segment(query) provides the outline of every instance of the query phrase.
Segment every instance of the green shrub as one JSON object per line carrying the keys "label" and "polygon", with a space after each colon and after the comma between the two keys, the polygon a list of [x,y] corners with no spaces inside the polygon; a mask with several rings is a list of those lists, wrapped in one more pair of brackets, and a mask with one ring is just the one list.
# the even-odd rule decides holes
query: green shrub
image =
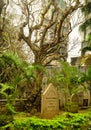
{"label": "green shrub", "polygon": [[7,123],[0,128],[0,130],[6,130],[7,127],[10,130],[91,130],[91,112],[79,114],[79,113],[74,114],[72,113],[67,112],[65,113],[61,116],[59,116],[53,119],[42,119],[35,117],[20,117],[20,116],[16,118],[14,118],[14,120],[10,122],[10,121],[9,119],[9,123]]}
{"label": "green shrub", "polygon": [[15,120],[14,122],[15,130],[19,129],[20,130],[26,130],[24,129],[29,130],[62,130],[66,127],[65,126],[56,120],[51,120],[41,119],[34,117],[30,117],[32,118],[28,118],[23,120]]}
{"label": "green shrub", "polygon": [[6,106],[7,112],[10,114],[15,114],[16,112],[14,107],[11,103],[7,103]]}
{"label": "green shrub", "polygon": [[13,116],[12,115],[0,114],[0,126],[3,126],[8,124],[13,120]]}
{"label": "green shrub", "polygon": [[65,105],[65,110],[69,112],[76,113],[77,113],[79,108],[78,109],[78,104],[77,104],[73,102],[67,102]]}

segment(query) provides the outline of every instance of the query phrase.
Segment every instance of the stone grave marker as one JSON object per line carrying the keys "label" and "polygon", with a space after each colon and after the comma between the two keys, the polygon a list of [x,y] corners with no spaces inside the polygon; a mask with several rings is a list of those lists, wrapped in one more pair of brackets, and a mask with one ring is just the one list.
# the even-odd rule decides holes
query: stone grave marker
{"label": "stone grave marker", "polygon": [[47,118],[47,119],[55,117],[59,112],[59,98],[57,89],[54,87],[52,83],[48,85],[48,86],[42,94],[42,95],[41,99],[42,97],[41,102],[41,114],[43,118]]}

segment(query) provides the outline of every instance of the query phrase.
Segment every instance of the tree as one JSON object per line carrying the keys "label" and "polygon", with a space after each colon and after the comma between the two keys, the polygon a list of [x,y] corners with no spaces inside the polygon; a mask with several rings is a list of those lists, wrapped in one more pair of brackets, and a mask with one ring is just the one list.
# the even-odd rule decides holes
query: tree
{"label": "tree", "polygon": [[[39,22],[35,21],[34,17],[34,13],[31,11],[30,15],[28,12],[29,8],[27,3],[23,3],[22,1],[23,8],[22,6],[23,11],[24,9],[26,10],[25,13],[23,13],[26,19],[24,20],[26,20],[22,25],[20,29],[20,39],[22,39],[29,45],[32,50],[34,54],[34,60],[35,64],[40,64],[44,66],[48,65],[52,60],[61,58],[65,58],[65,55],[61,53],[61,54],[59,53],[61,48],[63,51],[66,45],[67,47],[67,44],[66,39],[70,31],[69,22],[66,21],[69,21],[70,14],[79,7],[80,2],[78,0],[75,4],[75,6],[70,5],[70,7],[66,8],[64,11],[64,12],[59,8],[58,7],[56,1],[54,1],[54,2],[50,0],[50,2],[49,3],[45,2],[48,4],[44,7],[46,8],[42,7],[42,12],[40,9],[40,19],[36,19],[40,21]],[[24,35],[24,31],[23,30],[25,26],[28,26],[28,33],[29,33],[27,37]],[[33,39],[31,38],[35,35],[36,35],[35,39]],[[39,34],[41,31],[41,36],[39,36]],[[30,27],[29,24],[32,22],[32,23]],[[31,18],[31,19],[29,19],[29,14]],[[31,3],[34,4],[32,1],[29,4]],[[68,31],[68,32],[65,30],[66,28]],[[63,16],[62,14],[63,12]]]}
{"label": "tree", "polygon": [[[0,19],[0,54],[2,54],[4,52],[11,51],[18,54],[20,58],[21,56],[23,59],[23,60],[27,59],[25,54],[23,50],[24,42],[22,42],[18,41],[18,39],[19,27],[15,26],[14,21],[14,17],[15,19],[16,15],[9,12],[9,9],[11,1],[9,2],[8,0],[2,5],[6,5],[2,7],[2,11]],[[0,1],[1,3],[0,2],[1,6],[3,1]]]}
{"label": "tree", "polygon": [[[54,1],[51,0],[47,1],[42,1],[45,3],[42,3],[42,8],[40,11],[37,7],[39,6],[37,4],[36,6],[36,1],[25,1],[27,2],[21,1],[20,5],[22,12],[24,20],[21,25],[20,30],[19,36],[19,40],[23,39],[26,42],[33,52],[34,56],[34,64],[45,66],[47,66],[53,60],[61,59],[65,59],[67,56],[67,51],[65,54],[65,48],[67,48],[67,40],[68,36],[71,31],[69,22],[70,16],[75,10],[79,8],[80,4],[79,0],[76,1],[74,5],[65,6],[67,7],[63,10],[60,8],[56,2],[56,0]],[[36,93],[34,97],[36,97],[37,93],[41,94],[40,93],[41,89],[41,84],[43,76],[43,74],[39,71],[35,74],[37,74],[37,80],[38,82],[34,85],[33,89],[36,90]],[[28,27],[28,34],[26,37],[24,33],[24,28]],[[36,8],[36,10],[33,10],[34,5]],[[37,16],[37,15],[38,14],[39,17],[38,19]],[[40,13],[35,13],[39,11],[39,12]],[[33,97],[31,94],[31,98]],[[36,18],[35,16],[36,15]],[[67,30],[69,31],[66,31]]]}
{"label": "tree", "polygon": [[[71,14],[80,7],[80,1],[78,0],[74,1],[70,1],[71,3],[72,4],[68,3],[65,8],[61,9],[61,4],[59,8],[57,1],[55,0],[42,0],[44,1],[38,0],[29,0],[23,1],[25,0],[20,0],[16,1],[16,2],[12,0],[13,3],[20,9],[22,14],[21,17],[21,21],[19,24],[19,26],[17,25],[20,29],[19,36],[19,40],[22,40],[27,43],[27,44],[30,48],[32,51],[34,55],[34,66],[36,63],[36,65],[45,67],[50,64],[52,60],[64,59],[65,60],[67,56],[67,42],[69,33],[71,32],[70,19]],[[42,87],[41,85],[43,76],[43,72],[41,70],[37,70],[36,72],[36,76],[37,78],[32,88],[32,92],[30,96],[30,100],[32,100],[31,103],[32,101],[34,105],[37,104],[39,105],[40,101],[41,100],[37,98],[40,97]],[[27,29],[27,32],[24,31]],[[40,7],[40,8],[38,7],[39,5]]]}
{"label": "tree", "polygon": [[[0,53],[1,53],[6,50],[10,49],[10,44],[12,47],[12,42],[14,45],[14,40],[12,39],[17,39],[16,33],[16,29],[14,27],[12,20],[13,20],[13,16],[7,12],[7,9],[9,5],[9,4],[8,0],[6,3],[2,2],[4,1],[2,0],[0,2],[1,5],[4,5],[0,7],[2,7],[3,12],[2,10],[1,14],[2,14],[0,18]],[[4,6],[5,5],[5,8]]]}

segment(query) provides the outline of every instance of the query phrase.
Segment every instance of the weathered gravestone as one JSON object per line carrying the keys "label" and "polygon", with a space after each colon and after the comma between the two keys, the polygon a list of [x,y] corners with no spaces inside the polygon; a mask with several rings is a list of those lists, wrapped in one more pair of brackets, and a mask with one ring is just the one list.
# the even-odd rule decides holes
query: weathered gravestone
{"label": "weathered gravestone", "polygon": [[48,86],[42,94],[41,105],[41,114],[43,118],[48,118],[46,119],[51,118],[52,118],[56,116],[59,112],[59,98],[57,89],[51,84],[48,85]]}

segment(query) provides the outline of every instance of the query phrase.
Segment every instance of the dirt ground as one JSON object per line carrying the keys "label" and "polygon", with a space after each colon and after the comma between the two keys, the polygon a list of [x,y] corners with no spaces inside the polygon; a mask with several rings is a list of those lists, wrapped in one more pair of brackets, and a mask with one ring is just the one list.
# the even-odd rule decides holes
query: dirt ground
{"label": "dirt ground", "polygon": [[[29,113],[28,113],[21,112],[16,114],[15,113],[14,118],[19,118],[30,117],[35,116],[39,118],[41,118],[41,112]],[[78,113],[88,113],[86,112],[91,111],[91,107],[87,108],[84,108],[79,110]],[[66,111],[62,110],[60,110],[58,115],[60,115],[60,116],[64,114]]]}

